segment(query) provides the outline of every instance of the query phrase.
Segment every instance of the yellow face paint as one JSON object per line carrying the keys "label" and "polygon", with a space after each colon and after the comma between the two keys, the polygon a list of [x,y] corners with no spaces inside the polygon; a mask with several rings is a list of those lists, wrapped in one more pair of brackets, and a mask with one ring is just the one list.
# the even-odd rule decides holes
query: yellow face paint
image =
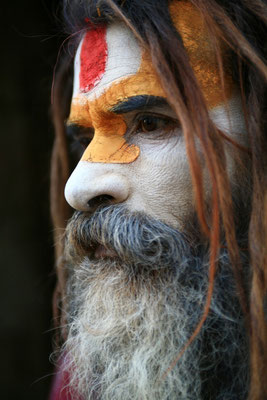
{"label": "yellow face paint", "polygon": [[[98,27],[98,34],[91,45],[95,48],[96,38],[102,37],[99,46],[100,54],[96,54],[100,72],[95,67],[90,57],[90,34],[84,38],[76,57],[76,67],[77,67],[72,104],[68,123],[95,128],[94,137],[82,156],[82,160],[91,162],[110,163],[130,163],[136,160],[140,152],[138,146],[126,143],[125,136],[127,128],[122,116],[116,114],[110,111],[114,106],[130,97],[141,95],[147,95],[167,97],[155,72],[149,55],[145,50],[141,51],[140,46],[128,28],[121,24],[113,24],[102,31]],[[200,13],[191,3],[184,1],[173,1],[170,5],[170,13],[174,24],[181,35],[193,69],[205,97],[208,107],[212,108],[222,103],[231,96],[233,83],[230,78],[226,80],[224,93],[221,87],[219,70],[207,28]],[[80,55],[82,51],[86,52],[85,56]],[[90,79],[87,81],[87,72]]]}

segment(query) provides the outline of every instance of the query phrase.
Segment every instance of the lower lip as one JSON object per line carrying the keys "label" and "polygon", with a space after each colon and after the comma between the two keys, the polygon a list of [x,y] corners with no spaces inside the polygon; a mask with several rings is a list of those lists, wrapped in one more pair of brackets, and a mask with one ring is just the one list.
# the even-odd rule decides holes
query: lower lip
{"label": "lower lip", "polygon": [[102,245],[98,245],[98,247],[97,247],[94,255],[96,259],[107,258],[105,257],[112,258],[113,258],[117,256],[114,250],[108,249]]}

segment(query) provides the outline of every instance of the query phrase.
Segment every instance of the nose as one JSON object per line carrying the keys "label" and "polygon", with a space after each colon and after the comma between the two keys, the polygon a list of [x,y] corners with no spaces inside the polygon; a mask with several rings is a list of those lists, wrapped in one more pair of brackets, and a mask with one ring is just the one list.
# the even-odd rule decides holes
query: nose
{"label": "nose", "polygon": [[65,189],[65,197],[68,203],[75,209],[81,211],[94,211],[98,206],[102,205],[120,203],[124,202],[129,197],[129,187],[128,182],[122,174],[109,164],[92,163],[85,161],[80,161],[67,182]]}

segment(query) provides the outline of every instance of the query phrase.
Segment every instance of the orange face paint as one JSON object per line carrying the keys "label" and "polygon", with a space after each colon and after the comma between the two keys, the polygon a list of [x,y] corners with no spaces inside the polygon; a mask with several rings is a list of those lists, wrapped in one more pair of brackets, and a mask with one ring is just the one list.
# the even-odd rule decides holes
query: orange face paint
{"label": "orange face paint", "polygon": [[[127,75],[127,66],[125,69],[126,76],[118,79],[112,75],[113,70],[107,71],[107,76],[111,76],[106,80],[112,82],[112,85],[107,84],[99,93],[92,90],[88,92],[89,96],[80,89],[72,101],[70,117],[68,122],[71,124],[76,124],[89,127],[94,127],[95,131],[94,138],[82,156],[82,160],[93,162],[120,163],[129,163],[135,161],[141,151],[136,145],[128,144],[124,138],[127,128],[122,116],[114,114],[110,110],[111,108],[127,98],[139,95],[152,95],[165,97],[165,94],[153,69],[150,59],[147,54],[143,53],[142,56],[138,45],[133,37],[131,39],[134,45],[131,50],[134,50],[134,55],[141,58],[138,64],[138,68],[133,74],[131,69]],[[119,24],[118,29],[118,35],[128,29]],[[89,86],[90,82],[86,82],[82,73],[83,85]],[[131,63],[132,54],[127,63]],[[95,80],[95,74],[92,74]],[[138,46],[138,50],[134,46]]]}
{"label": "orange face paint", "polygon": [[[95,129],[94,137],[81,159],[85,161],[107,163],[130,163],[136,160],[140,152],[138,146],[126,143],[125,136],[127,128],[122,116],[111,112],[112,107],[130,97],[141,95],[149,95],[167,97],[155,72],[149,55],[145,50],[141,51],[140,47],[130,30],[122,24],[117,23],[104,28],[97,28],[97,32],[93,31],[86,34],[77,53],[75,62],[76,73],[74,83],[74,90],[69,122]],[[219,71],[214,51],[209,38],[209,33],[199,12],[191,3],[184,1],[173,1],[170,5],[170,13],[174,24],[181,35],[193,69],[198,80],[209,108],[215,107],[229,98],[232,91],[232,83],[230,79],[226,80],[224,93],[221,88]]]}
{"label": "orange face paint", "polygon": [[216,58],[215,52],[208,29],[199,11],[190,3],[186,1],[172,1],[170,5],[170,13],[174,24],[177,30],[180,34],[189,57],[190,62],[203,93],[208,106],[211,109],[223,103],[230,98],[233,90],[233,83],[229,73],[225,78],[225,86],[223,92],[221,85],[221,81],[219,69]]}
{"label": "orange face paint", "polygon": [[139,148],[136,146],[127,144],[124,137],[127,127],[122,117],[111,112],[103,112],[99,113],[96,107],[90,106],[90,113],[91,117],[94,122],[95,133],[92,141],[82,156],[82,160],[86,161],[95,162],[123,163],[127,163],[135,160],[139,154]]}

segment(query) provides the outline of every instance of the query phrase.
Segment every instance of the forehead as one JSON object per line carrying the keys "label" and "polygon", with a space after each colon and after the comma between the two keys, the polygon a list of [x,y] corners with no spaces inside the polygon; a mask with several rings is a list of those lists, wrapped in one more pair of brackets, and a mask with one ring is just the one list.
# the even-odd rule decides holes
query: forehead
{"label": "forehead", "polygon": [[103,111],[110,117],[109,111],[119,103],[124,101],[131,97],[143,95],[150,96],[165,97],[165,93],[163,90],[158,77],[153,67],[149,54],[141,48],[131,31],[123,23],[114,23],[110,25],[99,27],[86,33],[81,40],[75,59],[74,78],[74,86],[70,117],[68,122],[90,126],[94,125],[92,119],[96,120],[95,116]]}
{"label": "forehead", "polygon": [[87,98],[97,98],[115,82],[119,81],[123,78],[136,74],[140,67],[141,61],[141,49],[131,31],[122,23],[116,23],[106,26],[100,26],[85,33],[78,48],[75,59],[74,90],[73,95],[85,94]]}
{"label": "forehead", "polygon": [[[85,33],[78,48],[75,59],[73,98],[71,112],[71,120],[76,120],[75,114],[79,112],[79,118],[83,120],[83,115],[87,114],[88,106],[94,102],[95,108],[108,109],[127,98],[140,95],[149,95],[167,97],[158,76],[154,70],[150,55],[147,50],[142,49],[132,32],[123,23],[115,22],[109,25],[94,28]],[[221,83],[221,74],[218,67],[212,39],[200,13],[192,4],[186,1],[172,1],[169,8],[173,23],[181,36],[192,67],[209,108],[213,108],[224,102],[231,97],[233,85],[229,73],[226,77],[223,91]]]}

